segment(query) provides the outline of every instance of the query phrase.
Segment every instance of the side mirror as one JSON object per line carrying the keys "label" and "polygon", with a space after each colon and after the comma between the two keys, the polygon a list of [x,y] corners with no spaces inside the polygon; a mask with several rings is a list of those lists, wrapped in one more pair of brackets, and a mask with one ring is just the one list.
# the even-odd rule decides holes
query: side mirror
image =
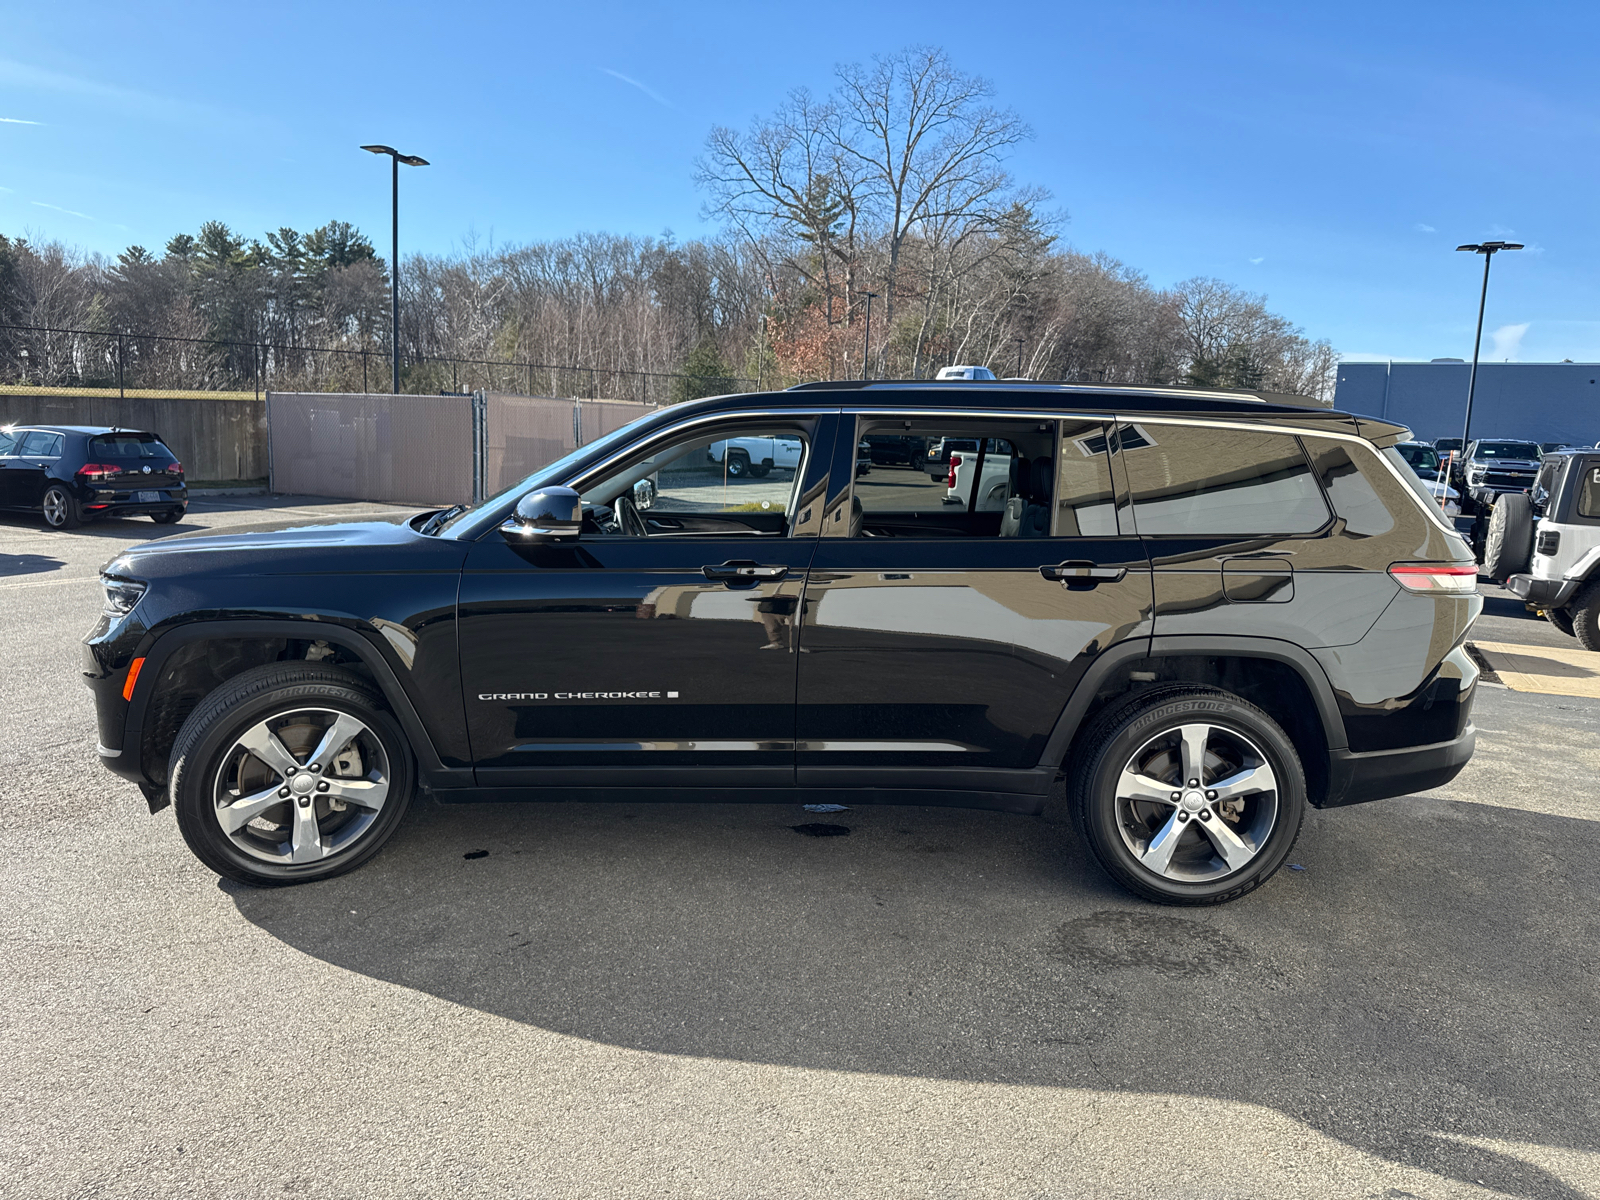
{"label": "side mirror", "polygon": [[642,511],[647,510],[653,506],[656,496],[656,486],[653,480],[649,478],[637,480],[632,486],[632,498],[635,509]]}
{"label": "side mirror", "polygon": [[530,541],[545,541],[577,538],[581,532],[582,512],[580,495],[574,489],[563,487],[549,487],[525,495],[518,501],[514,517],[503,524],[502,531],[509,536]]}

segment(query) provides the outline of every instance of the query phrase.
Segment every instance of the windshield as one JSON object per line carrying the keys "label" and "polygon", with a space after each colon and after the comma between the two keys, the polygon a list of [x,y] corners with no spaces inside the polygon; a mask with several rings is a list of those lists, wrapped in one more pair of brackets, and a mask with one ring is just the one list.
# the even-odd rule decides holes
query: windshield
{"label": "windshield", "polygon": [[1540,450],[1536,444],[1529,442],[1496,441],[1479,443],[1476,450],[1475,457],[1487,459],[1493,458],[1508,459],[1535,460],[1540,459]]}
{"label": "windshield", "polygon": [[1396,447],[1399,453],[1419,475],[1426,474],[1436,474],[1440,466],[1440,456],[1431,446],[1407,445],[1402,444]]}
{"label": "windshield", "polygon": [[[659,416],[664,409],[644,416],[576,449],[518,481],[480,503],[463,506],[429,532],[443,534],[474,523],[478,515],[490,512],[541,485],[553,483],[564,477],[578,462],[591,456],[601,456],[617,446],[626,443],[640,432],[641,423]],[[459,530],[469,536],[474,532],[471,528]]]}

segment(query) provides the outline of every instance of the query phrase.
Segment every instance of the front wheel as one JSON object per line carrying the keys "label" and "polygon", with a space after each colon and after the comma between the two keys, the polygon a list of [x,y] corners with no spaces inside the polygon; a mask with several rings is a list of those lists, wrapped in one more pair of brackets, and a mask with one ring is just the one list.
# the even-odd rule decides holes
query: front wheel
{"label": "front wheel", "polygon": [[46,525],[53,529],[64,530],[75,528],[81,524],[81,519],[76,502],[68,489],[60,484],[52,484],[46,490],[41,501],[41,512]]}
{"label": "front wheel", "polygon": [[352,870],[375,856],[397,827],[409,803],[413,784],[412,755],[403,733],[377,693],[357,677],[337,669],[310,663],[271,663],[231,678],[199,703],[177,735],[170,762],[170,793],[182,836],[199,860],[222,876],[257,886],[277,886],[323,879]]}
{"label": "front wheel", "polygon": [[1298,836],[1307,796],[1303,770],[1292,741],[1264,711],[1229,693],[1201,686],[1157,690],[1105,712],[1087,732],[1072,785],[1073,808],[1081,831],[1104,869],[1128,890],[1159,903],[1179,905],[1216,904],[1242,896],[1268,880],[1284,862]]}

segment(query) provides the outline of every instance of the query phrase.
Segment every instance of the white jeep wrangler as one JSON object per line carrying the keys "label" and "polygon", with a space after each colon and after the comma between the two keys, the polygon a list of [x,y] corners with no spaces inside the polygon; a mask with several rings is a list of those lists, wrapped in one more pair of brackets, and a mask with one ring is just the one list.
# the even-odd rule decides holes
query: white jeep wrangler
{"label": "white jeep wrangler", "polygon": [[1484,573],[1501,582],[1563,631],[1576,637],[1585,649],[1600,652],[1600,450],[1588,448],[1546,454],[1529,493],[1510,493],[1499,496],[1490,517],[1484,553]]}

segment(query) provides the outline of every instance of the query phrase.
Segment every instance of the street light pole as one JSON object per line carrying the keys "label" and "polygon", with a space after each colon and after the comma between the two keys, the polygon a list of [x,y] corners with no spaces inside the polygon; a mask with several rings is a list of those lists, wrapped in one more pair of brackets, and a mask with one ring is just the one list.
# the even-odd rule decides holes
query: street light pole
{"label": "street light pole", "polygon": [[866,300],[866,319],[863,356],[862,379],[866,381],[869,377],[869,362],[872,300],[877,297],[877,293],[867,291],[862,293]]}
{"label": "street light pole", "polygon": [[362,145],[362,149],[377,154],[388,154],[392,160],[392,246],[391,269],[392,361],[392,394],[400,394],[400,340],[399,279],[400,267],[398,233],[398,167],[403,163],[410,166],[429,166],[428,161],[414,155],[403,155],[391,147],[380,145]]}
{"label": "street light pole", "polygon": [[1470,426],[1479,358],[1490,268],[1493,255],[1501,250],[1520,250],[1524,248],[1522,244],[1499,241],[1490,241],[1479,244],[1467,244],[1456,247],[1458,252],[1471,252],[1482,254],[1485,260],[1472,362],[1469,377],[1469,387],[1463,431],[1461,459],[1464,463],[1470,438]]}

